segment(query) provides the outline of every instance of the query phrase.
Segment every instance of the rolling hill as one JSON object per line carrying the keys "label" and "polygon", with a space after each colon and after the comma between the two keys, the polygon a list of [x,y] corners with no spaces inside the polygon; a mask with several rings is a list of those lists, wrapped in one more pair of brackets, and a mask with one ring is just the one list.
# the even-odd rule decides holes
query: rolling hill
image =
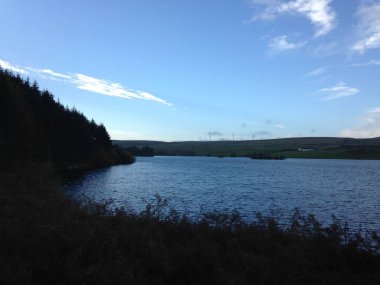
{"label": "rolling hill", "polygon": [[238,156],[242,157],[261,152],[280,154],[288,158],[326,158],[349,159],[380,159],[380,138],[360,139],[332,137],[299,137],[297,138],[286,138],[280,139],[258,140],[230,141],[193,141],[171,142],[140,140],[114,140],[113,143],[121,147],[125,148],[134,146],[141,147],[147,146],[153,148],[155,155],[194,156],[230,156],[228,157]]}

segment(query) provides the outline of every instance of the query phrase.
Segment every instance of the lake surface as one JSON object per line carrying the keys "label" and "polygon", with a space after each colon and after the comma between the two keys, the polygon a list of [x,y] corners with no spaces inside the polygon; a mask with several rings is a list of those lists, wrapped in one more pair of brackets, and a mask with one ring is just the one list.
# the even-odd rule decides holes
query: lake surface
{"label": "lake surface", "polygon": [[350,228],[356,229],[360,227],[380,232],[380,161],[358,160],[317,160],[307,159],[265,160],[254,160],[246,158],[182,157],[140,157],[134,164],[118,166],[91,172],[80,178],[67,184],[64,189],[75,198],[88,197],[97,201],[102,201],[112,199],[115,206],[126,206],[138,212],[144,209],[146,203],[144,199],[151,200],[156,193],[169,200],[171,206],[192,216],[198,216],[201,210],[238,210],[245,219],[252,219],[258,211],[265,215],[273,213],[283,219],[290,216],[293,209],[297,207],[307,213],[315,214],[320,221],[330,222],[333,214],[343,222],[348,222]]}

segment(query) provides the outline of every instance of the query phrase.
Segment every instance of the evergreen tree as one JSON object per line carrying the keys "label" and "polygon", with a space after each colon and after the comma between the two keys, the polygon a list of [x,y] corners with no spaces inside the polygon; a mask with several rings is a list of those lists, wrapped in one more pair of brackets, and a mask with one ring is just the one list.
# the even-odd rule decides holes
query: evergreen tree
{"label": "evergreen tree", "polygon": [[133,162],[130,155],[122,154],[120,150],[113,149],[110,137],[104,125],[96,124],[94,120],[89,121],[83,114],[74,107],[70,109],[63,106],[60,102],[55,100],[53,95],[47,90],[41,91],[36,80],[31,85],[29,79],[23,80],[18,74],[17,76],[6,70],[0,69],[0,142],[1,152],[0,163],[3,168],[10,167],[14,164],[23,163],[27,161],[39,162],[46,161],[51,161],[60,169],[103,166],[112,164],[116,162]]}

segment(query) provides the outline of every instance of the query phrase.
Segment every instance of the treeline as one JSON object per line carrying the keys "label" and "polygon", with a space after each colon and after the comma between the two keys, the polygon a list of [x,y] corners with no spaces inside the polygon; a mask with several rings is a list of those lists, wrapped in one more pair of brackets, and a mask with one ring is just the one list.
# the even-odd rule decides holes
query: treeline
{"label": "treeline", "polygon": [[150,157],[154,156],[154,150],[151,148],[147,146],[142,147],[140,148],[136,146],[132,146],[124,149],[129,152],[134,156],[141,156]]}
{"label": "treeline", "polygon": [[41,90],[36,82],[31,83],[29,79],[25,79],[6,70],[0,69],[0,149],[1,153],[0,162],[0,168],[5,169],[27,162],[42,163],[50,162],[60,171],[65,171],[87,169],[121,163],[131,163],[133,159],[131,155],[113,146],[106,128],[102,124],[98,124],[93,120],[89,120],[79,111],[74,108],[64,107],[48,90]]}
{"label": "treeline", "polygon": [[273,160],[282,160],[286,158],[282,155],[277,153],[265,152],[258,152],[246,155],[252,159]]}

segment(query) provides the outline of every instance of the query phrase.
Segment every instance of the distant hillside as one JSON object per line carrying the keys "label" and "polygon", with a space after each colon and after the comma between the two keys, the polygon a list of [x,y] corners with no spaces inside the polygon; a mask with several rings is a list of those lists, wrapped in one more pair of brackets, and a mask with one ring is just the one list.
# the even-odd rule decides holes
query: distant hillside
{"label": "distant hillside", "polygon": [[74,108],[70,109],[57,102],[49,91],[41,91],[36,82],[32,83],[20,77],[0,68],[0,169],[7,169],[25,164],[26,162],[39,164],[50,163],[60,171],[87,169],[109,165],[121,162],[128,163],[134,160],[128,153],[123,153],[117,148],[113,147],[108,132],[102,124],[98,124],[93,120],[88,120],[84,115]]}
{"label": "distant hillside", "polygon": [[147,146],[153,148],[155,155],[214,156],[249,156],[256,153],[267,152],[285,156],[289,158],[331,158],[354,159],[380,159],[380,138],[361,139],[330,137],[303,137],[301,138],[287,138],[281,139],[259,140],[233,141],[194,141],[172,142],[132,140],[116,141],[113,142],[121,147],[126,148],[134,146],[141,147]]}

